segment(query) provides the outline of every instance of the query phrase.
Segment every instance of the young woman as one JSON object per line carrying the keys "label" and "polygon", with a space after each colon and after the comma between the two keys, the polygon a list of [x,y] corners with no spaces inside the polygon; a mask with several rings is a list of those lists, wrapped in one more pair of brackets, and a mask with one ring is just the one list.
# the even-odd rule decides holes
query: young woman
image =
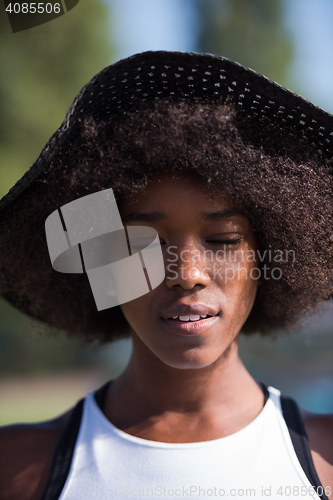
{"label": "young woman", "polygon": [[[314,313],[318,304],[332,295],[333,190],[332,165],[333,117],[255,72],[221,57],[197,54],[150,52],[130,57],[104,69],[85,86],[75,100],[59,130],[52,137],[33,166],[0,202],[0,293],[3,298],[46,325],[92,341],[98,339],[102,344],[130,334],[133,344],[131,359],[123,373],[56,419],[38,424],[10,426],[1,430],[0,463],[0,499],[45,500],[145,498],[268,497],[330,498],[333,485],[333,416],[308,413],[276,389],[253,379],[238,356],[238,335],[259,332],[263,335],[299,325],[299,316]],[[131,249],[133,226],[152,229],[158,233],[165,275],[154,287],[147,262],[143,268],[150,291],[108,308],[97,309],[83,245],[77,247],[83,271],[57,271],[50,259],[50,241],[45,238],[48,217],[58,209],[64,234],[71,235],[62,207],[84,197],[112,188]],[[133,273],[130,290],[136,287],[137,277]],[[104,220],[97,219],[89,230],[93,230]]]}

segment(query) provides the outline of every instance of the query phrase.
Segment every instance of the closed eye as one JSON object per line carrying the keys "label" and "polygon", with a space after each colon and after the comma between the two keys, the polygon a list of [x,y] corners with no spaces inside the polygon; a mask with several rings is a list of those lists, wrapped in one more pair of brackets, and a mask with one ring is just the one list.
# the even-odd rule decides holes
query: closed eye
{"label": "closed eye", "polygon": [[[243,239],[244,238],[237,238],[239,239],[229,240],[206,240],[206,243],[209,243],[221,245],[237,245],[241,243]],[[160,244],[162,245],[166,243],[165,241],[160,238]]]}
{"label": "closed eye", "polygon": [[237,239],[233,240],[206,240],[206,242],[210,244],[227,245],[237,245],[241,243],[242,239]]}

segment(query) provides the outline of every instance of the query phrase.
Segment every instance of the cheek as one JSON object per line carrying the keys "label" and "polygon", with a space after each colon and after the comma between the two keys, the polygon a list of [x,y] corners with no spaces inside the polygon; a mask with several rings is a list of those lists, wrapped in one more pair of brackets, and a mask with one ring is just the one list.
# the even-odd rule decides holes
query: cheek
{"label": "cheek", "polygon": [[245,259],[236,259],[217,263],[214,270],[215,276],[215,282],[222,291],[228,302],[228,312],[237,316],[248,315],[254,303],[258,285],[258,270],[257,263],[249,261]]}

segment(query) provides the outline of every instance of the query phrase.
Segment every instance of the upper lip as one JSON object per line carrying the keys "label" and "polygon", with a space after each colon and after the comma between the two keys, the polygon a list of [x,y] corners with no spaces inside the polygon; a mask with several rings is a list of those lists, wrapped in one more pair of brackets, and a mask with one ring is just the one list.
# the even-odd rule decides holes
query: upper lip
{"label": "upper lip", "polygon": [[160,316],[164,319],[166,319],[177,316],[203,315],[207,315],[214,316],[219,312],[210,306],[203,304],[193,304],[189,305],[185,304],[180,304],[169,309],[164,313]]}

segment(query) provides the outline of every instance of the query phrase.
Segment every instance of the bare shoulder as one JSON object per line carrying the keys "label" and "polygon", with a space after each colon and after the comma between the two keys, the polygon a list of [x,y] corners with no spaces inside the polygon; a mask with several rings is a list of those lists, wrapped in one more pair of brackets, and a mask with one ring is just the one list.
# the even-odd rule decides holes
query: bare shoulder
{"label": "bare shoulder", "polygon": [[310,412],[302,408],[300,408],[305,427],[309,440],[312,456],[317,473],[324,487],[329,486],[333,493],[333,414],[319,414]]}
{"label": "bare shoulder", "polygon": [[18,424],[0,428],[0,500],[40,500],[45,490],[51,469],[55,451],[61,435],[71,415],[73,409],[71,409],[55,419],[35,424]]}

